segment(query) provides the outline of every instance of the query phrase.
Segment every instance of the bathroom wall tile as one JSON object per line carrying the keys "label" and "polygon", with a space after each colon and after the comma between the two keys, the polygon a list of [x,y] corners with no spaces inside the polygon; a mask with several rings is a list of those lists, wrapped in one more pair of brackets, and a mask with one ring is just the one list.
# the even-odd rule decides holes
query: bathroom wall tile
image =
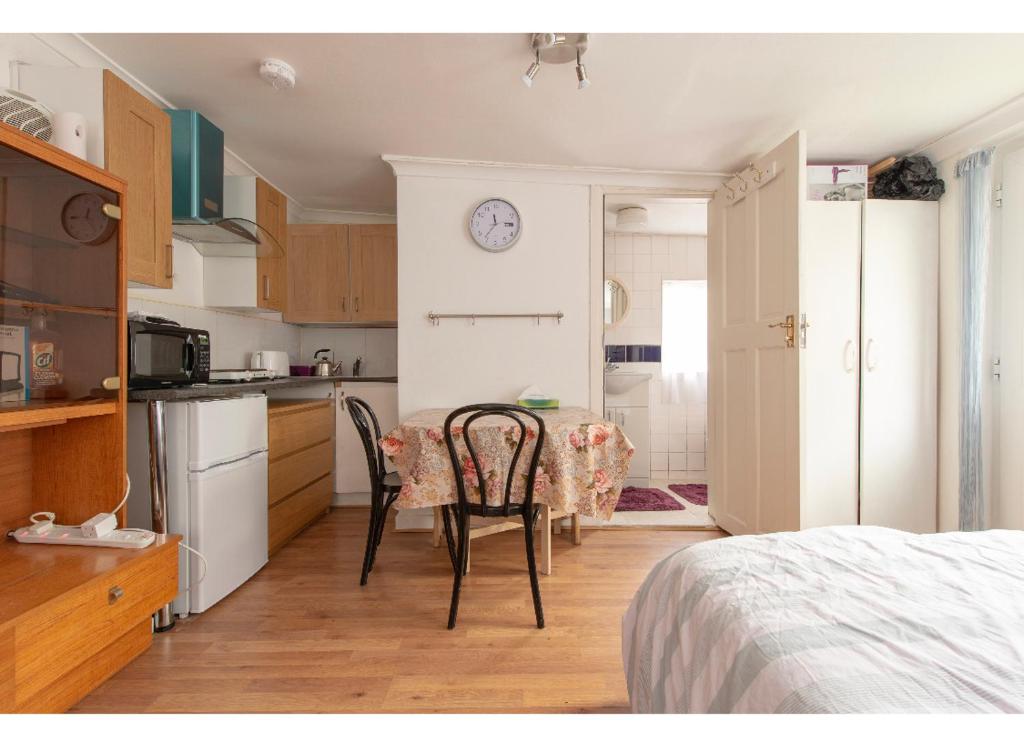
{"label": "bathroom wall tile", "polygon": [[686,432],[689,434],[695,434],[704,435],[706,432],[706,418],[701,416],[686,415],[685,422]]}
{"label": "bathroom wall tile", "polygon": [[686,451],[689,453],[704,453],[705,449],[705,436],[702,434],[693,434],[687,433],[686,438]]}
{"label": "bathroom wall tile", "polygon": [[669,251],[669,236],[665,235],[651,235],[651,253],[655,255],[667,255]]}
{"label": "bathroom wall tile", "polygon": [[650,273],[646,273],[636,272],[633,277],[635,290],[652,291],[660,291],[660,279],[656,274]]}
{"label": "bathroom wall tile", "polygon": [[686,469],[693,471],[703,471],[705,468],[705,454],[696,454],[690,453],[686,455]]}
{"label": "bathroom wall tile", "polygon": [[663,254],[651,254],[651,270],[652,272],[664,274],[670,272],[671,268],[670,257],[667,253]]}
{"label": "bathroom wall tile", "polygon": [[669,467],[670,471],[685,471],[687,468],[687,455],[684,453],[673,453],[675,452],[669,454]]}
{"label": "bathroom wall tile", "polygon": [[651,309],[653,305],[653,293],[644,289],[643,291],[633,291],[631,298],[631,306],[635,309]]}
{"label": "bathroom wall tile", "polygon": [[616,254],[632,254],[633,250],[632,241],[632,235],[627,233],[617,233],[614,238],[615,250]]}
{"label": "bathroom wall tile", "polygon": [[652,480],[669,480],[669,472],[666,470],[654,470],[653,467],[650,476]]}
{"label": "bathroom wall tile", "polygon": [[648,255],[652,252],[652,238],[650,235],[642,234],[635,234],[633,237],[633,251],[634,255],[639,255],[643,254]]}
{"label": "bathroom wall tile", "polygon": [[685,434],[679,433],[674,433],[670,432],[668,437],[669,451],[675,453],[686,453],[686,439]]}
{"label": "bathroom wall tile", "polygon": [[653,257],[649,254],[634,254],[633,259],[632,268],[635,273],[651,273],[651,259]]}
{"label": "bathroom wall tile", "polygon": [[668,453],[656,453],[652,451],[650,458],[650,466],[652,470],[668,470]]}
{"label": "bathroom wall tile", "polygon": [[687,264],[688,278],[697,279],[705,279],[707,275],[706,242],[706,238],[700,237],[687,237]]}
{"label": "bathroom wall tile", "polygon": [[[687,433],[687,419],[681,414],[677,405],[672,405],[668,407],[669,411],[669,429],[670,433],[683,434]],[[685,449],[678,449],[681,451],[685,451]]]}
{"label": "bathroom wall tile", "polygon": [[614,269],[617,274],[633,272],[633,256],[630,254],[617,254],[615,257],[615,264]]}
{"label": "bathroom wall tile", "polygon": [[653,422],[652,425],[651,448],[651,452],[662,453],[667,453],[669,450],[669,438],[667,434],[659,433],[654,433]]}

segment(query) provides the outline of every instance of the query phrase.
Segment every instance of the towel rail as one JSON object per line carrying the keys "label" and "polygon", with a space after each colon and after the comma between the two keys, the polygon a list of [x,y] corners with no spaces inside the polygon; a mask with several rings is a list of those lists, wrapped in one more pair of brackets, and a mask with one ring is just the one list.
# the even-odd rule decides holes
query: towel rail
{"label": "towel rail", "polygon": [[438,325],[442,319],[469,319],[474,326],[477,319],[485,319],[528,318],[535,319],[538,326],[543,318],[555,319],[559,324],[564,317],[564,313],[560,311],[552,313],[436,313],[431,311],[427,315],[427,319],[433,325]]}

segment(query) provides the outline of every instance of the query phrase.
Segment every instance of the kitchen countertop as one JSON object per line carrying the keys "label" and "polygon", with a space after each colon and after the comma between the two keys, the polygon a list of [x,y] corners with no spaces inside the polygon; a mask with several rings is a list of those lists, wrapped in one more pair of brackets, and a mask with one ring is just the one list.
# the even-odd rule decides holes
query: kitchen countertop
{"label": "kitchen countertop", "polygon": [[397,383],[397,377],[300,376],[248,382],[199,385],[180,387],[170,387],[155,389],[129,389],[128,400],[133,402],[148,401],[177,401],[209,397],[225,396],[248,392],[272,391],[327,383],[333,384],[348,382],[388,382]]}

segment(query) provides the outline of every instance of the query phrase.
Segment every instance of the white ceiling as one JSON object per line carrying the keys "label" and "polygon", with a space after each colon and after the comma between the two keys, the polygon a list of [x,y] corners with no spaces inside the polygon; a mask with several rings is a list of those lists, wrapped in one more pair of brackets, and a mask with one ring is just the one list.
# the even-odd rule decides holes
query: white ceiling
{"label": "white ceiling", "polygon": [[[872,162],[893,153],[902,153],[949,132],[1024,92],[1021,35],[676,35],[594,34],[585,60],[593,86],[577,93],[573,65],[545,66],[529,90],[518,79],[531,59],[526,34],[503,35],[89,34],[84,38],[178,107],[197,108],[225,131],[227,145],[305,207],[393,212],[395,199],[394,178],[378,155],[385,152],[441,158],[668,170],[733,171],[798,128],[806,129],[811,160]],[[296,67],[299,85],[292,91],[274,91],[256,76],[259,58],[280,57]]]}
{"label": "white ceiling", "polygon": [[[612,232],[621,231],[638,232],[654,234],[707,235],[707,200],[665,197],[610,195],[605,197],[605,229]],[[617,213],[620,209],[637,205],[647,210],[647,226],[641,230],[620,230],[616,223]]]}

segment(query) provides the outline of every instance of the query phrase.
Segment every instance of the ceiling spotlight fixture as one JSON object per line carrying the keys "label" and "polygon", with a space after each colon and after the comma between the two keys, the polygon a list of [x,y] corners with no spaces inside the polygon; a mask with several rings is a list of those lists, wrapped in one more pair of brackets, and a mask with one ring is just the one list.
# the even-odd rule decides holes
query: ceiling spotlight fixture
{"label": "ceiling spotlight fixture", "polygon": [[540,67],[539,52],[536,52],[535,60],[531,63],[527,70],[521,77],[521,79],[525,86],[529,88],[533,86],[533,80],[539,71]]}
{"label": "ceiling spotlight fixture", "polygon": [[590,82],[586,69],[581,60],[582,55],[587,51],[589,43],[589,33],[533,33],[530,40],[531,48],[535,53],[535,59],[521,78],[526,87],[531,87],[542,63],[555,64],[562,64],[575,61],[579,90],[589,87]]}
{"label": "ceiling spotlight fixture", "polygon": [[580,60],[580,52],[577,48],[576,73],[578,81],[578,89],[582,90],[590,86],[590,82],[585,67]]}
{"label": "ceiling spotlight fixture", "polygon": [[271,58],[266,58],[260,61],[259,74],[262,79],[276,89],[290,89],[294,87],[296,82],[296,74],[294,68],[290,65],[282,60]]}

